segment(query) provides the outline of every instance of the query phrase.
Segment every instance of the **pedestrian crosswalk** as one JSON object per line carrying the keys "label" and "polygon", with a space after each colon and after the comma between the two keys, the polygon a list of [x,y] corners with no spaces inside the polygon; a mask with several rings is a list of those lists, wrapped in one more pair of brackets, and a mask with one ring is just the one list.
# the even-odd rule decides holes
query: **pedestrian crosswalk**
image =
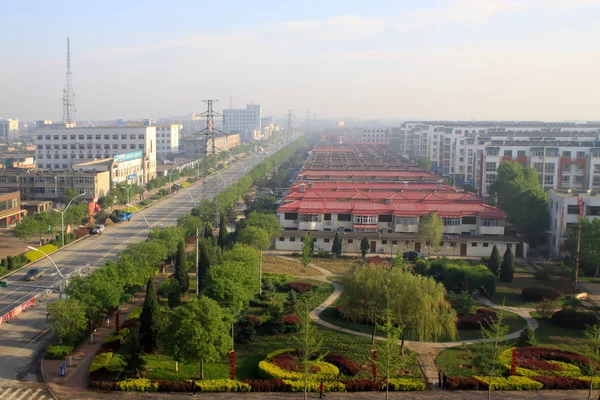
{"label": "pedestrian crosswalk", "polygon": [[51,396],[44,390],[40,388],[0,388],[0,399],[5,400],[50,400]]}

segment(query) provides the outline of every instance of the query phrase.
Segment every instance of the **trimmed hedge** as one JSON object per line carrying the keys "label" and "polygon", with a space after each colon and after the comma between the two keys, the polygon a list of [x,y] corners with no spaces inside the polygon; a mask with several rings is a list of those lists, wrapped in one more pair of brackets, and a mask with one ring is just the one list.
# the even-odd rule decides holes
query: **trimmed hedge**
{"label": "trimmed hedge", "polygon": [[107,353],[100,353],[94,357],[94,358],[91,364],[89,371],[91,373],[102,368],[108,368],[108,367],[113,356],[113,353],[109,352],[105,352]]}
{"label": "trimmed hedge", "polygon": [[[322,381],[326,392],[346,392],[346,387],[343,383],[335,381]],[[304,392],[304,381],[298,380],[290,380],[284,379],[282,382],[289,386],[289,391],[294,392]],[[308,380],[308,392],[319,392],[319,387],[321,382],[318,380]]]}
{"label": "trimmed hedge", "polygon": [[345,375],[354,376],[360,372],[361,368],[356,362],[352,360],[336,354],[328,353],[325,357],[325,361],[326,361],[336,366],[341,370],[339,371]]}
{"label": "trimmed hedge", "polygon": [[213,380],[196,380],[196,387],[197,391],[202,392],[251,392],[251,387],[249,384],[235,380],[225,379],[217,379]]}
{"label": "trimmed hedge", "polygon": [[459,316],[457,322],[457,329],[474,330],[480,330],[482,325],[487,328],[493,322],[497,320],[497,316],[496,312],[490,309],[484,308],[478,308],[475,314]]}
{"label": "trimmed hedge", "polygon": [[485,265],[469,265],[468,263],[455,260],[440,259],[432,261],[428,269],[424,271],[425,275],[432,276],[443,283],[447,291],[458,291],[467,290],[470,294],[482,287],[489,296],[493,296],[496,290],[497,278]]}
{"label": "trimmed hedge", "polygon": [[251,392],[282,392],[289,391],[289,386],[281,380],[277,379],[270,380],[246,380],[243,382],[251,386]]}
{"label": "trimmed hedge", "polygon": [[[425,390],[426,386],[424,381],[417,379],[389,379],[390,386],[390,390],[399,391],[421,391]],[[384,381],[382,389],[386,388],[385,387],[385,381]]]}
{"label": "trimmed hedge", "polygon": [[71,353],[71,347],[67,345],[57,344],[47,345],[46,351],[44,357],[46,359],[59,360],[63,359]]}
{"label": "trimmed hedge", "polygon": [[[258,371],[260,376],[266,379],[279,379],[286,380],[284,379],[293,380],[302,379],[303,375],[299,372],[291,371],[281,368],[269,361],[264,360],[259,362],[258,367]],[[313,379],[331,380],[336,378],[339,374],[339,369],[335,366],[329,363],[321,361],[316,363],[315,366],[319,371],[313,374]]]}
{"label": "trimmed hedge", "polygon": [[585,329],[587,325],[592,326],[597,324],[600,322],[600,318],[595,314],[591,312],[575,311],[559,310],[554,313],[551,318],[552,323],[565,328],[581,330]]}
{"label": "trimmed hedge", "polygon": [[561,295],[559,292],[551,288],[546,288],[544,287],[540,288],[531,287],[522,289],[521,295],[525,301],[539,302],[545,299],[549,299],[553,301],[558,299]]}
{"label": "trimmed hedge", "polygon": [[153,382],[148,379],[142,378],[136,379],[130,379],[116,382],[115,390],[122,391],[148,392],[157,392],[159,387],[158,382]]}
{"label": "trimmed hedge", "polygon": [[376,381],[369,379],[353,379],[347,380],[341,382],[346,386],[346,391],[348,392],[377,391],[381,389],[382,385],[381,380]]}
{"label": "trimmed hedge", "polygon": [[[543,384],[532,379],[527,377],[517,376],[510,376],[506,378],[502,377],[493,377],[491,385],[493,390],[539,390],[543,388]],[[476,376],[475,378],[479,379],[487,385],[489,385],[489,377]]]}
{"label": "trimmed hedge", "polygon": [[543,385],[543,389],[552,390],[588,389],[589,387],[589,380],[585,380],[580,378],[562,377],[549,377],[539,376],[531,378]]}
{"label": "trimmed hedge", "polygon": [[295,282],[289,282],[288,284],[288,288],[297,292],[300,294],[302,294],[306,292],[311,289],[313,285],[309,283],[305,282],[299,282],[293,281]]}
{"label": "trimmed hedge", "polygon": [[488,390],[488,384],[474,377],[448,377],[447,381],[449,390]]}
{"label": "trimmed hedge", "polygon": [[[37,251],[31,250],[29,251],[25,253],[25,258],[26,256],[30,263],[31,262],[35,261],[43,257],[45,257],[45,255]],[[47,244],[40,247],[39,246],[39,250],[47,254],[49,254],[57,250],[58,248],[59,247],[51,244]]]}

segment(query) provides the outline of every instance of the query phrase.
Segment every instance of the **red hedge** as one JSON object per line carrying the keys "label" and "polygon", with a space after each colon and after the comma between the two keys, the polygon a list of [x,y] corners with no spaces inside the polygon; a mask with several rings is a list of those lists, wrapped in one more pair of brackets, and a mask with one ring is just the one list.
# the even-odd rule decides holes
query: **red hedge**
{"label": "red hedge", "polygon": [[256,326],[260,325],[260,321],[258,317],[255,315],[248,315],[246,318],[252,322],[255,327],[258,327]]}
{"label": "red hedge", "polygon": [[485,383],[473,377],[448,377],[448,390],[487,390],[489,386]]}
{"label": "red hedge", "polygon": [[158,390],[160,392],[192,392],[192,386],[191,382],[180,381],[174,380],[162,380],[157,382],[159,383]]}
{"label": "red hedge", "polygon": [[356,362],[352,360],[336,354],[328,353],[324,360],[336,366],[346,375],[354,376],[360,372],[361,368]]}
{"label": "red hedge", "polygon": [[383,383],[381,380],[375,381],[367,379],[352,379],[350,380],[346,380],[341,382],[346,386],[346,391],[349,392],[372,391],[380,391]]}
{"label": "red hedge", "polygon": [[306,292],[311,289],[313,285],[309,283],[305,282],[299,282],[296,281],[288,283],[288,288],[302,294]]}
{"label": "red hedge", "polygon": [[277,366],[283,369],[290,371],[298,371],[298,364],[294,357],[298,357],[298,353],[299,352],[295,351],[290,354],[290,352],[281,353],[271,358],[271,362]]}
{"label": "red hedge", "polygon": [[547,361],[535,359],[521,359],[517,358],[517,363],[519,367],[536,370],[553,371],[557,371],[562,370],[562,367],[559,365],[551,363]]}
{"label": "red hedge", "polygon": [[477,308],[476,314],[461,316],[458,317],[457,326],[458,329],[464,329],[471,330],[480,329],[483,324],[484,328],[489,326],[490,323],[498,319],[495,311],[485,308]]}
{"label": "red hedge", "polygon": [[535,360],[558,361],[569,363],[573,363],[581,367],[587,366],[592,362],[586,357],[578,353],[543,347],[534,346],[530,347],[525,347],[518,350],[518,362],[520,366],[525,360]]}
{"label": "red hedge", "polygon": [[283,316],[282,321],[284,324],[295,325],[299,326],[302,322],[301,318],[298,315],[294,314],[288,314]]}
{"label": "red hedge", "polygon": [[539,382],[543,384],[543,389],[568,389],[589,389],[589,381],[577,378],[563,377],[533,377],[532,379]]}

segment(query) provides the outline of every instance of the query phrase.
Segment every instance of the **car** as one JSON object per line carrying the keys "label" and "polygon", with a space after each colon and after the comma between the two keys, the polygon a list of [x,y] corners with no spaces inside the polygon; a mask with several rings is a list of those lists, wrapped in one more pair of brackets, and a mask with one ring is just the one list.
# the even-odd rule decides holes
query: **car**
{"label": "car", "polygon": [[415,251],[410,251],[408,252],[404,252],[403,255],[404,260],[411,261],[417,261],[419,258],[422,259],[426,260],[428,258],[427,257],[420,253]]}
{"label": "car", "polygon": [[34,281],[38,278],[42,277],[44,275],[44,271],[37,268],[33,268],[29,269],[24,278],[27,281]]}
{"label": "car", "polygon": [[96,234],[101,235],[105,230],[105,226],[103,225],[97,225],[93,228],[92,233],[92,234]]}

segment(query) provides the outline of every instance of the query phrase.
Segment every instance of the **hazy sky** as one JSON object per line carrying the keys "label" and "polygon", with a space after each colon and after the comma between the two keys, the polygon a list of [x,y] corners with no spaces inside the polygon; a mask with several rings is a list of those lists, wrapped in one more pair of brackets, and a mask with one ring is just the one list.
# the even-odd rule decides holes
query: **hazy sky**
{"label": "hazy sky", "polygon": [[263,104],[263,114],[282,117],[288,107],[302,120],[308,107],[322,117],[461,119],[487,119],[600,120],[600,0],[454,0],[420,1],[309,0],[247,1],[220,0],[72,1],[22,0],[2,2],[0,32],[0,118],[15,116],[25,120],[62,118],[61,91],[64,87],[66,37],[71,36],[73,79],[78,119],[153,118],[204,111],[203,99],[219,99],[218,111],[228,106],[230,94],[235,108],[251,102]]}

